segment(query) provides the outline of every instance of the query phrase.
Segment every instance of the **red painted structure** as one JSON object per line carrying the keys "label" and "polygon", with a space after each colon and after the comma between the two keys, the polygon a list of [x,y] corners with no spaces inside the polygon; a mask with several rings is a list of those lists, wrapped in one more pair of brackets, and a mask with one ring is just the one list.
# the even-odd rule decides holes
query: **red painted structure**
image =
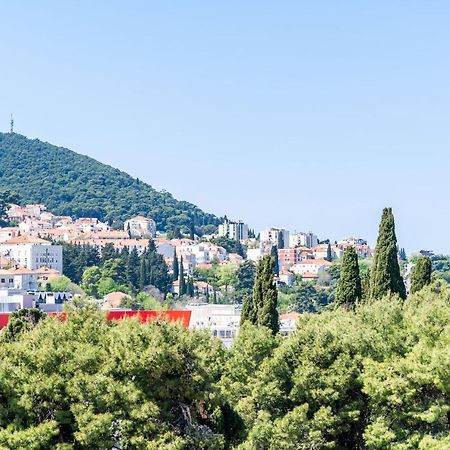
{"label": "red painted structure", "polygon": [[[140,323],[146,323],[155,320],[159,320],[167,322],[180,323],[183,327],[188,328],[190,323],[191,311],[185,310],[167,310],[163,311],[147,310],[143,311],[121,310],[116,311],[109,311],[106,315],[107,320],[120,320],[128,318],[138,317]],[[0,313],[0,329],[5,327],[9,321],[10,313]],[[67,316],[65,313],[49,313],[53,316],[58,316],[59,319],[65,320]]]}

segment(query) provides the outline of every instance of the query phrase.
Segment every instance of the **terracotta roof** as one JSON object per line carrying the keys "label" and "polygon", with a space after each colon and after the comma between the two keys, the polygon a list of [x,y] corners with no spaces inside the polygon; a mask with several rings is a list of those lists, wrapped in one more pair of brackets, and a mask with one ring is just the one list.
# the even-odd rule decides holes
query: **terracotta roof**
{"label": "terracotta roof", "polygon": [[119,291],[115,291],[104,296],[103,299],[102,307],[105,308],[119,308],[121,305],[122,299],[127,298],[132,298],[127,294]]}
{"label": "terracotta roof", "polygon": [[279,318],[281,319],[279,320],[297,320],[300,316],[300,314],[296,312],[288,312],[290,313],[281,314]]}
{"label": "terracotta roof", "polygon": [[332,264],[332,263],[323,259],[309,259],[299,262],[298,264],[316,265],[327,266],[331,266]]}
{"label": "terracotta roof", "polygon": [[51,242],[34,236],[26,235],[21,235],[23,236],[18,236],[8,240],[3,243],[5,244],[42,244],[51,245]]}
{"label": "terracotta roof", "polygon": [[319,278],[319,276],[320,275],[309,272],[306,272],[300,275],[302,276],[300,277],[305,278]]}

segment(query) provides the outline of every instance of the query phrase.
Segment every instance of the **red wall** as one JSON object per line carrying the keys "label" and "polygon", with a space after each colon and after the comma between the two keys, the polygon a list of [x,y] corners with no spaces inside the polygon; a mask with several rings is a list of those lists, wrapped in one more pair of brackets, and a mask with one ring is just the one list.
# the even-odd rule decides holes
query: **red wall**
{"label": "red wall", "polygon": [[[171,322],[179,323],[186,328],[188,328],[190,321],[191,311],[183,310],[176,310],[158,311],[148,310],[146,311],[110,311],[106,314],[107,320],[119,320],[126,318],[138,316],[140,322],[145,323],[156,319]],[[10,315],[9,313],[0,313],[0,329],[3,328],[8,324]],[[63,319],[67,318],[65,313],[49,313],[53,316],[56,315]]]}

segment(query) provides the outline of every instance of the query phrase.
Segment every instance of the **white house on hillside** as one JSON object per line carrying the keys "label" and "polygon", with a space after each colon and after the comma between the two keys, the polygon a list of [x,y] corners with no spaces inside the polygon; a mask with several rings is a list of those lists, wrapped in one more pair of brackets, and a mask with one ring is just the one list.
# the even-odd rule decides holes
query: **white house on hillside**
{"label": "white house on hillside", "polygon": [[124,222],[124,230],[129,232],[132,237],[156,237],[156,224],[153,219],[142,216],[136,216]]}
{"label": "white house on hillside", "polygon": [[62,245],[52,245],[49,241],[32,236],[18,236],[0,244],[0,254],[5,257],[10,258],[19,264],[29,269],[38,269],[44,267],[55,269],[61,273],[63,269],[62,250]]}

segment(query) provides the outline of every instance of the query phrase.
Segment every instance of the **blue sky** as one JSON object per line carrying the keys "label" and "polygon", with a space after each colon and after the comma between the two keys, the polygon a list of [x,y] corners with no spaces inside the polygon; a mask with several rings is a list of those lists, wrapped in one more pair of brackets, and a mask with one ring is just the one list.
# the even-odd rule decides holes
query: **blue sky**
{"label": "blue sky", "polygon": [[394,207],[399,243],[410,251],[427,248],[450,253],[449,221],[450,113],[450,30],[450,2],[440,1],[316,1],[254,1],[202,2],[102,1],[23,1],[1,3],[0,52],[0,130],[8,130],[10,112],[15,113],[16,131],[92,156],[216,214],[244,220],[257,230],[273,224],[295,230],[314,230],[320,237],[336,239],[355,234],[374,242],[382,206]]}

